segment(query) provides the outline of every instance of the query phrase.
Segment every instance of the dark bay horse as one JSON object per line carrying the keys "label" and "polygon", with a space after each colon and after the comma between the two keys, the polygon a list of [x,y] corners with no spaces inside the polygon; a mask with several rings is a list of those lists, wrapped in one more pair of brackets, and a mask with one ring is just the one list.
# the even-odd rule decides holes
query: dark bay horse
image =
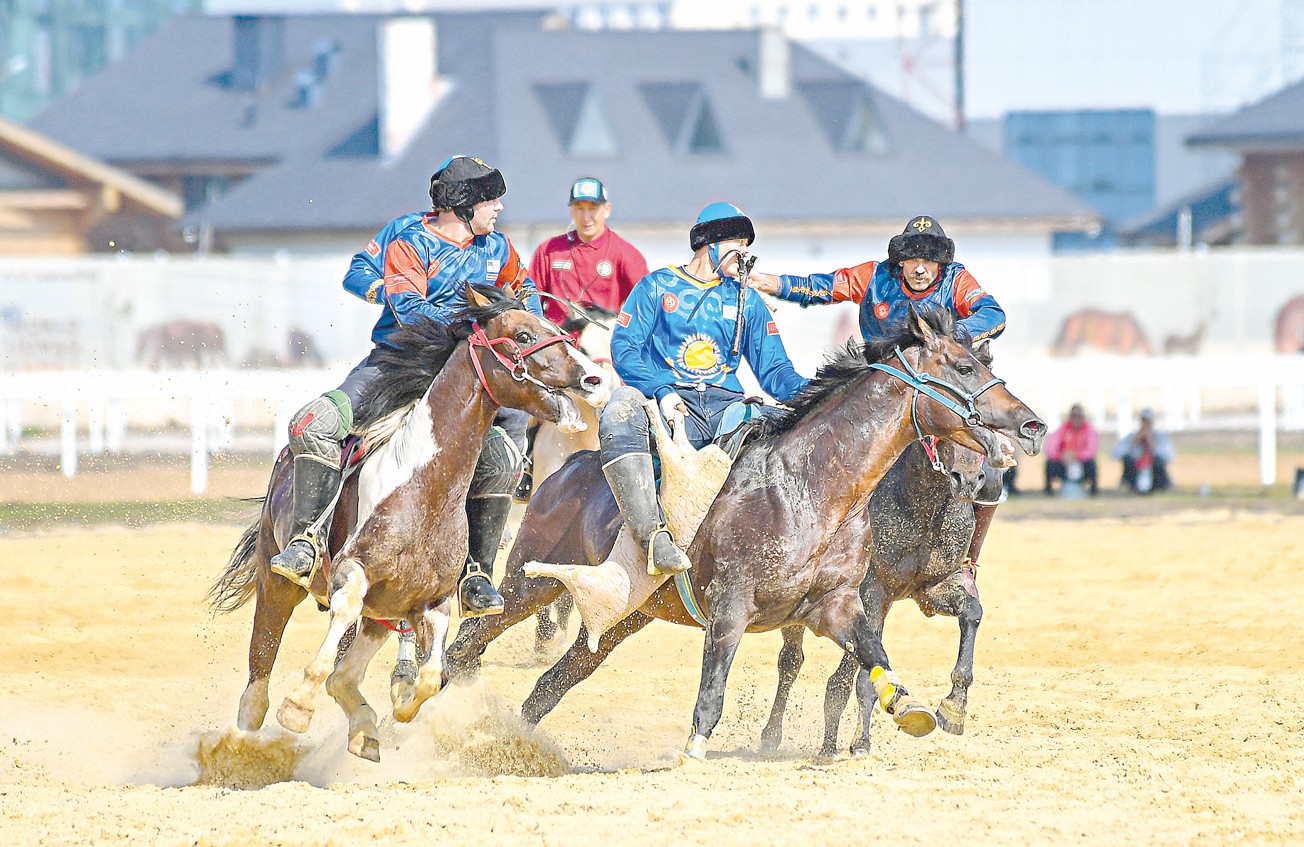
{"label": "dark bay horse", "polygon": [[[865,613],[858,593],[868,562],[824,557],[838,526],[864,509],[875,486],[910,442],[927,433],[988,454],[997,467],[1012,464],[1013,438],[1030,454],[1039,451],[1046,425],[952,337],[953,322],[948,313],[911,314],[896,337],[864,347],[853,346],[825,363],[810,386],[792,402],[792,411],[743,448],[688,549],[695,603],[705,608],[707,637],[689,755],[704,756],[706,741],[720,717],[728,668],[742,634],[799,624],[836,641],[873,675],[878,699],[899,725],[916,735],[931,731],[936,721],[931,711],[914,702],[892,673],[886,654]],[[524,577],[526,561],[601,563],[615,542],[621,520],[595,453],[579,452],[538,491],[527,511],[501,587],[506,603],[504,615],[464,622],[447,656],[452,677],[473,675],[487,643],[555,597],[563,588],[555,579]],[[664,583],[641,607],[600,637],[596,651],[589,652],[585,628],[561,659],[542,676],[522,707],[522,718],[534,724],[555,707],[567,690],[592,673],[619,643],[657,618],[684,625],[697,625],[671,582]]]}
{"label": "dark bay horse", "polygon": [[[942,441],[937,447],[936,463],[921,442],[912,443],[875,489],[867,508],[837,530],[825,556],[869,561],[869,568],[859,592],[869,622],[880,639],[888,611],[895,601],[911,597],[926,615],[942,614],[959,618],[960,640],[957,662],[951,676],[952,689],[937,710],[938,726],[953,734],[963,734],[968,689],[973,679],[974,647],[982,610],[972,572],[963,573],[964,561],[974,527],[973,497],[989,481],[984,474],[982,456]],[[825,730],[821,756],[836,754],[838,727],[854,681],[861,708],[862,730],[851,746],[852,754],[868,753],[875,694],[868,678],[848,653],[828,681],[825,696]],[[762,733],[761,750],[776,751],[782,739],[784,713],[791,688],[802,666],[804,627],[793,626],[782,629],[784,642],[779,657],[779,682],[769,719]],[[949,474],[936,471],[939,464],[950,469]],[[999,474],[993,481],[999,494]]]}
{"label": "dark bay horse", "polygon": [[[591,404],[605,404],[611,389],[607,374],[570,344],[557,326],[524,310],[523,303],[498,289],[476,287],[467,291],[468,310],[447,325],[423,320],[406,325],[381,363],[382,375],[363,398],[358,416],[368,435],[390,434],[345,485],[329,529],[328,559],[313,577],[309,591],[270,572],[269,560],[288,540],[293,468],[285,452],[276,463],[260,517],[245,533],[209,594],[214,609],[229,612],[256,598],[249,658],[249,682],[240,702],[238,727],[246,731],[260,728],[268,708],[268,678],[293,608],[310,593],[331,612],[327,637],[305,672],[303,682],[285,699],[277,715],[281,724],[295,732],[306,732],[323,685],[349,716],[349,752],[378,761],[376,717],[357,689],[367,665],[391,631],[378,621],[408,620],[415,630],[420,667],[415,680],[402,680],[393,691],[396,720],[412,720],[423,701],[439,691],[444,681],[443,648],[449,622],[450,604],[468,551],[466,496],[486,433],[500,405],[525,410],[543,419],[580,426],[577,406],[564,390],[575,391]],[[361,620],[352,644],[340,650],[341,638]]]}

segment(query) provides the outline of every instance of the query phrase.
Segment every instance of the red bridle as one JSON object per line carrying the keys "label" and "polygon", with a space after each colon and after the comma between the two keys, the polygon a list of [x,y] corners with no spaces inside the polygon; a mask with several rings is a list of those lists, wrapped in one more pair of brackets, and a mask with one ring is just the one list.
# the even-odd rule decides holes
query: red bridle
{"label": "red bridle", "polygon": [[[479,358],[475,351],[477,347],[487,349],[502,367],[508,370],[514,380],[518,382],[528,381],[549,390],[556,390],[529,375],[525,359],[544,348],[560,343],[573,343],[569,335],[561,334],[546,337],[524,349],[513,339],[508,337],[488,338],[484,330],[477,321],[472,321],[473,332],[468,339],[471,359],[481,385],[497,405],[501,406],[489,385]],[[496,348],[500,346],[507,346],[510,355],[505,355]]]}

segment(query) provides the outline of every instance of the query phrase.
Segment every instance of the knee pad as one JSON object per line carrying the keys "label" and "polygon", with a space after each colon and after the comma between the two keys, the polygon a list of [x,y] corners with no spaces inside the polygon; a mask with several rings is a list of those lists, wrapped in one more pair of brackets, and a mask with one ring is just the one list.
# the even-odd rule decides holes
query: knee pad
{"label": "knee pad", "polygon": [[515,491],[524,462],[520,449],[501,427],[491,426],[486,436],[468,493],[468,498],[477,498],[509,496]]}
{"label": "knee pad", "polygon": [[646,400],[638,390],[629,386],[622,386],[613,392],[612,398],[603,410],[599,423],[599,438],[603,465],[630,453],[650,453],[649,421],[644,404]]}
{"label": "knee pad", "polygon": [[352,409],[347,397],[340,391],[332,391],[313,399],[296,413],[290,424],[289,441],[291,452],[296,456],[306,454],[316,457],[325,462],[338,465],[341,457],[341,442],[351,429],[353,418]]}

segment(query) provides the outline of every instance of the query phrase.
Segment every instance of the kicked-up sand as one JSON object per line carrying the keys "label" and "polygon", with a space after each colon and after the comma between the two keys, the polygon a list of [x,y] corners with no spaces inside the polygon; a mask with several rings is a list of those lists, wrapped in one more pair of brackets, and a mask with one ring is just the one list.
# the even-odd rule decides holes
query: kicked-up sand
{"label": "kicked-up sand", "polygon": [[[1304,607],[1304,521],[1297,517],[1207,509],[1124,519],[997,519],[979,578],[984,604],[966,734],[910,738],[877,716],[870,757],[818,760],[824,681],[840,657],[834,645],[810,636],[778,756],[755,753],[774,687],[779,633],[746,637],[733,666],[724,715],[705,763],[681,763],[700,668],[701,632],[657,622],[627,642],[534,730],[521,725],[514,712],[542,670],[534,664],[532,621],[491,645],[479,684],[444,691],[409,725],[382,724],[382,763],[363,762],[347,754],[343,713],[324,699],[309,734],[297,737],[275,726],[275,711],[324,635],[326,616],[304,603],[293,618],[272,681],[269,726],[252,736],[232,732],[245,666],[252,607],[214,618],[202,601],[242,528],[181,523],[149,527],[45,530],[0,536],[0,845],[352,845],[365,843],[710,845],[915,843],[1026,844],[1304,844],[1304,647],[1299,610]],[[912,604],[900,604],[889,618],[885,641],[897,672],[914,693],[935,704],[948,690],[958,631],[954,619],[924,619]],[[393,641],[374,662],[364,693],[385,719]],[[844,716],[841,745],[850,745],[855,705]]]}

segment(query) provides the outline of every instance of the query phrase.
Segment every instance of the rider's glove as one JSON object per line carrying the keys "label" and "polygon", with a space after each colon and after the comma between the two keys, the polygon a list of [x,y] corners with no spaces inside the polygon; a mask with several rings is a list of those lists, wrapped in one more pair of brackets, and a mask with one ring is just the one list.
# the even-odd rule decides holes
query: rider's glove
{"label": "rider's glove", "polygon": [[676,392],[671,392],[662,397],[659,404],[662,415],[667,422],[674,423],[677,418],[685,417],[687,413],[687,409],[682,398]]}

